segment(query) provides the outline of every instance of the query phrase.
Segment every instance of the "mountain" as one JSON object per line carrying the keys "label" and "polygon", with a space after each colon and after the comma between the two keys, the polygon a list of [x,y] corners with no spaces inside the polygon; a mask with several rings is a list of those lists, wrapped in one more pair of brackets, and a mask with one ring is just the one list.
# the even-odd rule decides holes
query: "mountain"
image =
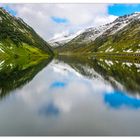
{"label": "mountain", "polygon": [[117,19],[110,23],[100,26],[96,28],[91,28],[87,29],[83,32],[77,36],[67,43],[57,49],[57,51],[60,51],[64,53],[69,52],[69,53],[73,52],[78,53],[85,53],[92,54],[93,52],[104,53],[121,53],[132,52],[139,53],[140,51],[140,13],[136,12],[129,15],[126,15],[118,17]]}
{"label": "mountain", "polygon": [[70,41],[77,36],[82,32],[84,31],[81,30],[75,33],[69,33],[65,34],[67,33],[60,35],[59,35],[56,37],[55,37],[48,41],[49,44],[54,48],[62,46],[68,42]]}
{"label": "mountain", "polygon": [[49,44],[40,37],[35,31],[20,18],[17,18],[11,15],[2,8],[0,8],[0,59],[1,59],[6,56],[7,57],[13,57],[17,58],[20,56],[26,56],[24,57],[30,56],[30,57],[34,55],[35,56],[49,55],[49,56],[53,54],[53,53]]}

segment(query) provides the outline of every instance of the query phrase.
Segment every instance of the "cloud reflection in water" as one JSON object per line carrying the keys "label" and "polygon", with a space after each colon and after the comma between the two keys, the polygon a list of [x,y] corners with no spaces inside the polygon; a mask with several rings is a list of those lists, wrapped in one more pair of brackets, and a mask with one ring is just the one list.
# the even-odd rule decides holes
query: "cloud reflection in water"
{"label": "cloud reflection in water", "polygon": [[57,116],[59,114],[59,110],[53,103],[49,103],[47,106],[43,106],[39,111],[39,114],[47,116]]}

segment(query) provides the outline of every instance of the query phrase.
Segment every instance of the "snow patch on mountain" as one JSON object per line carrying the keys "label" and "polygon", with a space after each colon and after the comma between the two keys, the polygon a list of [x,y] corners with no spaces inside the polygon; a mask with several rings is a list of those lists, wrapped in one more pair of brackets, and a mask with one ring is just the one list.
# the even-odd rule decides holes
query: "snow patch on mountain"
{"label": "snow patch on mountain", "polygon": [[57,34],[52,38],[52,39],[48,41],[51,46],[56,47],[61,46],[68,42],[83,32],[85,30],[81,30],[75,33],[61,32],[63,33]]}

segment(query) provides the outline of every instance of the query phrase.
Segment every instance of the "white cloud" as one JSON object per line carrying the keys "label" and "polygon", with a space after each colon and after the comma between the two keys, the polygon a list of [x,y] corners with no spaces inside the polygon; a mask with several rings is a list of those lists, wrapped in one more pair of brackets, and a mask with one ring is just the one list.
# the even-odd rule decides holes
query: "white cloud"
{"label": "white cloud", "polygon": [[[17,16],[21,17],[26,22],[36,30],[44,39],[48,40],[53,37],[59,34],[65,33],[68,34],[68,32],[76,32],[81,29],[93,26],[97,26],[111,21],[115,19],[117,17],[108,14],[108,4],[9,4],[9,6],[13,9],[17,11]],[[64,23],[55,23],[51,18],[52,16],[66,19],[70,22]]]}

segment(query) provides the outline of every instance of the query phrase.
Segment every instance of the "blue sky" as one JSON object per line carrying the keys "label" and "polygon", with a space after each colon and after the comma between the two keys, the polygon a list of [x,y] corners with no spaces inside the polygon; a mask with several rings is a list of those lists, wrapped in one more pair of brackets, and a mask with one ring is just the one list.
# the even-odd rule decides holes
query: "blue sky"
{"label": "blue sky", "polygon": [[7,5],[4,5],[3,8],[12,15],[15,16],[16,16],[17,12],[11,8]]}
{"label": "blue sky", "polygon": [[56,17],[52,16],[54,17],[51,17],[52,20],[57,23],[68,23],[68,19],[64,18]]}
{"label": "blue sky", "polygon": [[140,4],[115,4],[113,5],[108,7],[108,10],[109,14],[117,16],[121,16],[126,14],[130,14],[134,12],[140,12]]}

